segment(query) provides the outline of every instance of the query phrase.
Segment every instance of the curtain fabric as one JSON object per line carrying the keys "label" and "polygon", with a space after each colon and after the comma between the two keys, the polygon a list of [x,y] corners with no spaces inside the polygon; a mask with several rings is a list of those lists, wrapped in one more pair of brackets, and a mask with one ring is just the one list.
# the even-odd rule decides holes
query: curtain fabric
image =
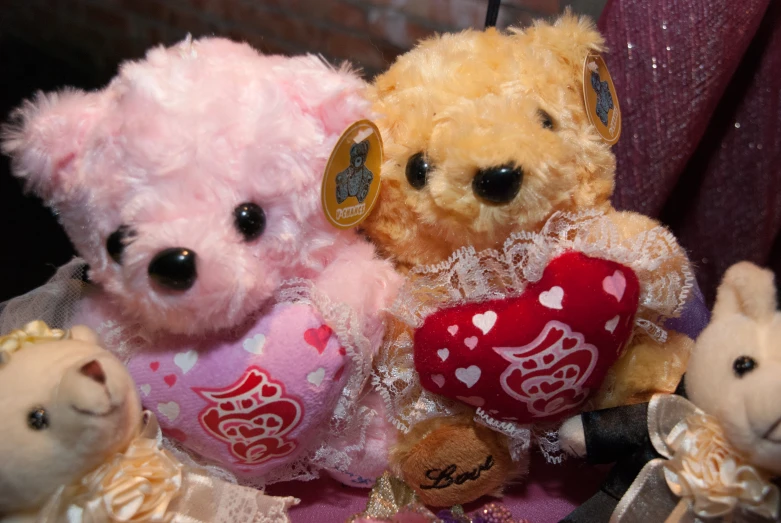
{"label": "curtain fabric", "polygon": [[781,271],[781,72],[781,0],[609,0],[598,23],[610,46],[606,59],[618,93],[623,119],[622,136],[614,148],[619,163],[614,203],[618,209],[634,210],[662,220],[670,226],[690,255],[709,306],[721,277],[729,265],[744,259]]}

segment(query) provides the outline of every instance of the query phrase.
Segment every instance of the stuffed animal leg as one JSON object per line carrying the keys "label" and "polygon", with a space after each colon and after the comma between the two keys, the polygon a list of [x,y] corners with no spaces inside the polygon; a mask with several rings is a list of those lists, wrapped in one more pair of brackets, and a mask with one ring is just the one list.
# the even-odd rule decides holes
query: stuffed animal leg
{"label": "stuffed animal leg", "polygon": [[393,449],[390,460],[395,466],[395,472],[414,488],[423,503],[433,506],[451,506],[473,501],[485,494],[500,495],[505,484],[513,477],[525,475],[528,471],[527,455],[519,462],[512,462],[506,438],[486,427],[478,424],[470,417],[452,418],[435,418],[419,424]]}
{"label": "stuffed animal leg", "polygon": [[645,464],[652,459],[659,457],[648,440],[646,423],[648,407],[648,402],[627,406],[623,406],[583,413],[565,422],[559,430],[559,436],[564,450],[572,455],[585,458],[589,464],[606,464],[621,461],[620,466],[615,466],[596,494],[562,521],[566,523],[590,523],[607,522],[621,498]]}

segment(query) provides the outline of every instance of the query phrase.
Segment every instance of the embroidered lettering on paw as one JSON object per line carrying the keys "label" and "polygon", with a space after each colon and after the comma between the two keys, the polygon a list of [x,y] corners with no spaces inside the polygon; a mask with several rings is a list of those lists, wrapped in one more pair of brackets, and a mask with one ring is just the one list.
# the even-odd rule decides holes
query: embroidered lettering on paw
{"label": "embroidered lettering on paw", "polygon": [[431,469],[426,471],[425,476],[432,482],[428,484],[421,484],[420,488],[425,490],[434,489],[444,489],[454,484],[461,485],[469,481],[474,481],[480,478],[481,473],[494,467],[494,461],[493,456],[488,455],[484,461],[476,467],[461,473],[457,474],[458,468],[457,464],[451,464],[443,469]]}

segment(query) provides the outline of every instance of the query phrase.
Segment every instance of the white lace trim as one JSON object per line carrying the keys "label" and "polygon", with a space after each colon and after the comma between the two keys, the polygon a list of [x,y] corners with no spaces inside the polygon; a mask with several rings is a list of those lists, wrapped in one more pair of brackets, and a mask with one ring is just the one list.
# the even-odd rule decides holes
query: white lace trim
{"label": "white lace trim", "polygon": [[[298,504],[301,500],[291,497],[277,497],[267,496],[259,498],[256,490],[247,488],[239,490],[234,489],[224,490],[219,499],[219,505],[211,523],[236,523],[240,522],[255,523],[291,523],[291,518],[288,513],[289,508]],[[175,521],[196,521],[186,517],[184,518],[176,518]]]}
{"label": "white lace trim", "polygon": [[[633,269],[640,283],[640,298],[635,326],[663,344],[667,333],[662,327],[665,321],[680,314],[685,305],[694,282],[688,262],[678,271],[665,271],[661,278],[657,271],[666,264],[676,265],[687,258],[674,236],[660,226],[625,239],[606,214],[595,211],[586,211],[577,214],[555,213],[538,233],[521,232],[510,236],[500,251],[491,249],[479,252],[470,247],[459,250],[443,263],[413,269],[390,312],[394,319],[376,362],[372,383],[385,401],[390,422],[402,432],[407,432],[416,424],[430,418],[473,412],[472,408],[431,393],[422,388],[414,368],[412,332],[421,325],[427,316],[442,308],[521,295],[529,283],[539,281],[548,263],[565,252],[574,251],[590,256],[614,261]],[[549,461],[559,462],[563,459],[554,430],[540,426],[534,428],[495,420],[479,408],[475,414],[476,421],[508,436],[515,460],[525,453],[533,440]]]}
{"label": "white lace trim", "polygon": [[[314,307],[333,330],[352,362],[351,372],[338,400],[332,416],[313,446],[302,453],[296,460],[275,469],[263,477],[248,484],[258,488],[281,481],[317,479],[322,468],[345,472],[355,455],[365,447],[366,431],[375,411],[357,404],[371,376],[373,353],[370,340],[363,334],[363,328],[357,314],[346,304],[333,302],[325,295],[317,290],[310,280],[290,280],[281,286],[274,298],[274,303],[303,303]],[[8,332],[35,319],[42,319],[53,328],[70,328],[80,307],[96,289],[81,280],[86,266],[83,260],[77,258],[58,270],[48,283],[28,293],[0,304],[0,332]],[[139,325],[125,323],[116,319],[108,319],[95,329],[103,340],[123,362],[127,363],[136,352],[143,349],[149,341]],[[234,475],[217,464],[190,453],[174,440],[164,438],[164,446],[176,454],[182,461],[207,468],[212,475],[233,483],[238,482]]]}
{"label": "white lace trim", "polygon": [[263,479],[263,484],[270,484],[282,481],[297,480],[311,480],[319,477],[319,471],[324,469],[345,472],[350,465],[353,457],[365,448],[367,429],[371,421],[373,410],[359,405],[359,401],[371,376],[373,357],[373,351],[369,339],[363,335],[363,330],[359,317],[347,304],[331,302],[329,297],[317,290],[311,281],[296,279],[282,285],[275,298],[277,303],[302,303],[313,306],[322,315],[324,320],[333,330],[352,362],[352,370],[322,437],[318,439],[320,443],[302,454],[293,462],[273,471]]}

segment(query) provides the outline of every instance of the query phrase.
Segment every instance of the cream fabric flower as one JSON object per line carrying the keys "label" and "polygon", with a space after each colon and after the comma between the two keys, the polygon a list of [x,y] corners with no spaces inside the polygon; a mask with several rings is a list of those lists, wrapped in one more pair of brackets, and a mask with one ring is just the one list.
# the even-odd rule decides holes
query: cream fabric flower
{"label": "cream fabric flower", "polygon": [[714,417],[698,412],[679,424],[667,437],[665,441],[673,455],[664,465],[665,478],[669,487],[674,494],[691,502],[693,511],[698,517],[708,518],[722,516],[732,513],[739,505],[760,515],[770,518],[774,517],[778,504],[778,491],[765,474],[749,463],[748,459],[728,442],[720,425]]}
{"label": "cream fabric flower", "polygon": [[200,468],[185,465],[161,446],[162,436],[155,416],[146,410],[144,424],[140,433],[125,452],[118,454],[74,484],[61,487],[49,500],[37,515],[38,523],[169,523],[185,521],[195,523],[234,523],[241,521],[256,523],[291,523],[286,511],[300,501],[295,498],[267,496],[263,492],[208,476]]}
{"label": "cream fabric flower", "polygon": [[82,507],[84,511],[84,521],[127,522],[169,522],[174,515],[168,512],[168,507],[181,490],[183,482],[183,465],[165,450],[159,448],[155,439],[139,438],[134,441],[125,453],[116,455],[113,459],[83,478],[74,494],[73,504]]}
{"label": "cream fabric flower", "polygon": [[50,329],[47,324],[39,320],[28,323],[21,329],[17,329],[6,335],[0,337],[0,364],[4,363],[12,353],[20,349],[26,344],[40,343],[65,339],[69,337],[68,331],[57,329]]}

